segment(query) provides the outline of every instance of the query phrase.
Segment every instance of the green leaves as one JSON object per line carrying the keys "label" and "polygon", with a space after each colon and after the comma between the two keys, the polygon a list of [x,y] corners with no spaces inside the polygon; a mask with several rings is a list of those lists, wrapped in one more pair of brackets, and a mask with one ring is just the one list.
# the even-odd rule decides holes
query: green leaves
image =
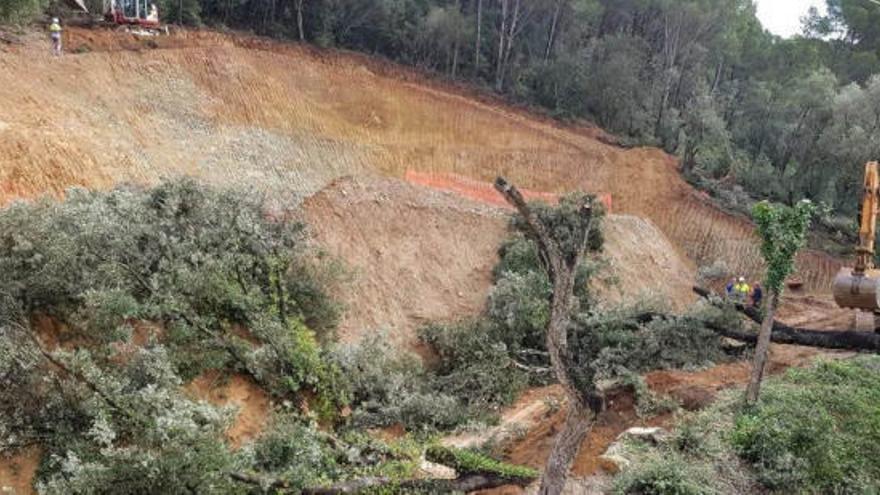
{"label": "green leaves", "polygon": [[880,481],[880,416],[877,409],[880,393],[880,362],[875,356],[850,360],[822,362],[809,369],[791,369],[782,380],[768,383],[756,408],[744,411],[737,419],[731,435],[732,444],[743,458],[752,463],[761,481],[770,488],[786,493],[871,493]]}
{"label": "green leaves", "polygon": [[785,280],[793,272],[795,255],[806,243],[806,233],[816,208],[810,201],[804,200],[793,207],[772,204],[768,202],[760,202],[753,207],[753,216],[761,242],[761,252],[767,265],[766,286],[769,290],[781,295]]}
{"label": "green leaves", "polygon": [[[8,445],[39,443],[47,454],[39,479],[42,493],[237,493],[246,491],[227,476],[238,461],[224,438],[234,411],[191,399],[182,390],[186,383],[206,370],[246,374],[282,402],[305,401],[318,419],[334,420],[349,397],[338,368],[328,360],[308,322],[329,334],[337,317],[322,285],[328,281],[320,267],[311,265],[300,223],[268,219],[260,199],[243,192],[217,190],[183,179],[148,190],[121,188],[107,192],[70,191],[64,202],[21,203],[0,211],[0,270],[5,280],[0,295],[0,452]],[[28,333],[38,333],[47,349],[40,349]],[[303,460],[301,468],[313,474],[312,465]],[[27,328],[32,318],[40,329]]]}

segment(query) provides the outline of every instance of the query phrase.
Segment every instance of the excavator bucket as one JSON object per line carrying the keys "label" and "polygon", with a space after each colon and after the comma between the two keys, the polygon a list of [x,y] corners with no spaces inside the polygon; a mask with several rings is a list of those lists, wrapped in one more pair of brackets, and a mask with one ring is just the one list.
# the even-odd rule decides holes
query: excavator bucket
{"label": "excavator bucket", "polygon": [[856,250],[856,262],[854,268],[842,268],[834,280],[833,291],[835,302],[841,307],[880,312],[880,288],[880,270],[874,270],[874,261],[876,226],[880,204],[880,165],[876,162],[870,162],[865,166],[864,185],[859,234],[859,244]]}
{"label": "excavator bucket", "polygon": [[65,0],[66,4],[71,8],[80,10],[87,13],[89,12],[83,0]]}
{"label": "excavator bucket", "polygon": [[845,308],[857,309],[869,311],[880,311],[879,289],[880,281],[880,270],[867,270],[862,275],[854,273],[853,269],[844,267],[834,279],[833,290],[834,299],[838,306]]}

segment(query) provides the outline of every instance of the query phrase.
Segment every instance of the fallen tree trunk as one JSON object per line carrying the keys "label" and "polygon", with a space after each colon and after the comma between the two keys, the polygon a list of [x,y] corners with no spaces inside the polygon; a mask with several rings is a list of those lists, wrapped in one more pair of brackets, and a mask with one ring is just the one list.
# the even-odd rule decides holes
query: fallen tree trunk
{"label": "fallen tree trunk", "polygon": [[[772,329],[771,342],[776,343],[831,349],[861,351],[880,352],[880,334],[873,332],[864,332],[855,330],[829,331],[792,327],[774,320]],[[746,332],[709,325],[708,328],[726,337],[749,343],[755,343],[758,337],[756,333]],[[757,309],[737,304],[735,308],[756,323],[761,323],[761,315]],[[708,290],[698,287],[693,287],[693,292],[709,300],[714,294]]]}
{"label": "fallen tree trunk", "polygon": [[[299,493],[303,495],[340,495],[361,493],[372,488],[391,487],[404,491],[426,491],[430,493],[438,493],[469,492],[490,489],[508,485],[514,485],[525,486],[535,479],[515,479],[498,475],[480,473],[463,475],[455,479],[433,479],[397,481],[386,477],[367,477],[348,481],[322,487],[311,487],[302,489]],[[287,480],[265,479],[258,476],[241,473],[231,473],[231,477],[237,481],[258,486],[264,489],[284,491],[290,489],[291,485]]]}

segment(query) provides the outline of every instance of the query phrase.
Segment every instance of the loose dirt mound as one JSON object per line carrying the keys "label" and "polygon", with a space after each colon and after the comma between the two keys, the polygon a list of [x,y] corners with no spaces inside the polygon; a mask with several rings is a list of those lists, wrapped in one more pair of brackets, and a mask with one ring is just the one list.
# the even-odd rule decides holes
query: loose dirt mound
{"label": "loose dirt mound", "polygon": [[340,335],[343,340],[352,340],[365,333],[384,329],[403,342],[413,343],[416,326],[432,321],[475,315],[484,307],[491,281],[491,270],[497,260],[497,250],[506,233],[506,222],[502,211],[427,189],[415,187],[402,182],[382,179],[342,179],[306,201],[304,205],[307,220],[318,243],[332,254],[342,259],[354,271],[352,284],[340,288],[338,295],[348,307],[341,325]]}
{"label": "loose dirt mound", "polygon": [[[395,338],[410,345],[415,343],[415,330],[425,322],[454,319],[479,314],[484,307],[492,282],[491,271],[497,260],[497,251],[507,233],[509,211],[463,199],[457,196],[393,180],[377,178],[340,179],[304,202],[306,218],[318,243],[331,254],[342,259],[354,271],[352,284],[340,287],[337,294],[348,306],[339,331],[343,340],[354,340],[365,333],[385,329]],[[606,222],[606,256],[610,264],[603,274],[610,279],[599,288],[605,301],[631,301],[647,295],[667,301],[676,309],[681,309],[693,300],[690,291],[694,272],[692,264],[678,256],[674,248],[658,229],[649,222],[632,216],[609,215]]]}

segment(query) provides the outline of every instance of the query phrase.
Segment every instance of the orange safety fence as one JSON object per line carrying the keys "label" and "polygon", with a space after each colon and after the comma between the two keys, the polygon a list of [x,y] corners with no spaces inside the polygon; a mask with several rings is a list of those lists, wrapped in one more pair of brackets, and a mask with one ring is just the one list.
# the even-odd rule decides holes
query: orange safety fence
{"label": "orange safety fence", "polygon": [[[511,208],[505,200],[495,189],[493,184],[452,173],[432,173],[407,170],[404,176],[405,180],[411,183],[434,189],[450,192],[475,201],[502,207]],[[558,202],[560,194],[519,189],[527,201],[541,200],[552,204]],[[612,196],[608,193],[594,193],[603,204],[609,214],[612,210]]]}

